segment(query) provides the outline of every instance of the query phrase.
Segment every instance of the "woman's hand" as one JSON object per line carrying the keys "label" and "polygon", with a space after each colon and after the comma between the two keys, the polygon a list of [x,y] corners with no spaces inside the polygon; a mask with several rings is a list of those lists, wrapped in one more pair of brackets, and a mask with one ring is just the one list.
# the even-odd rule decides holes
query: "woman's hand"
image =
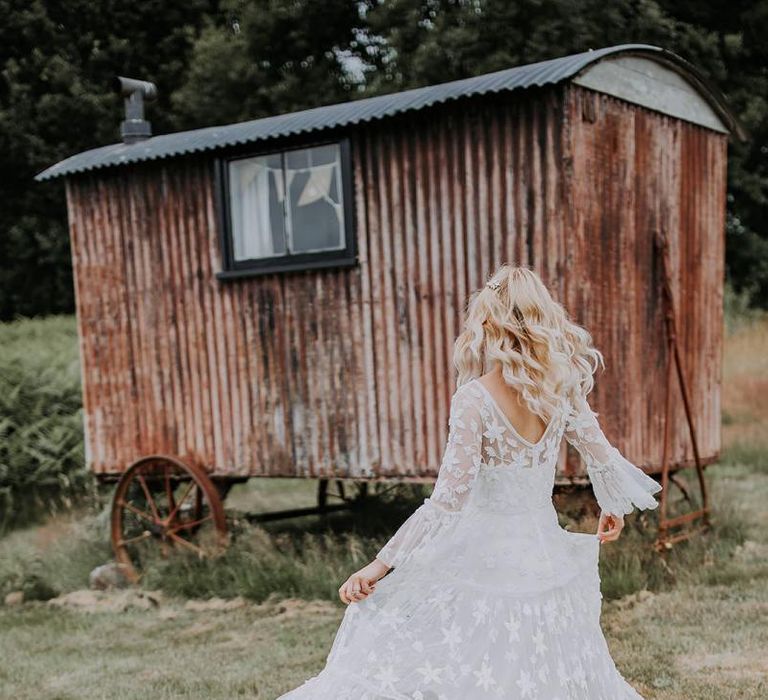
{"label": "woman's hand", "polygon": [[363,600],[373,593],[375,589],[376,582],[381,578],[389,571],[389,567],[377,559],[376,559],[358,571],[352,574],[342,585],[339,589],[339,596],[343,603],[348,604]]}
{"label": "woman's hand", "polygon": [[623,516],[606,513],[601,513],[597,534],[601,544],[603,543],[617,540],[621,533],[624,527],[624,520]]}

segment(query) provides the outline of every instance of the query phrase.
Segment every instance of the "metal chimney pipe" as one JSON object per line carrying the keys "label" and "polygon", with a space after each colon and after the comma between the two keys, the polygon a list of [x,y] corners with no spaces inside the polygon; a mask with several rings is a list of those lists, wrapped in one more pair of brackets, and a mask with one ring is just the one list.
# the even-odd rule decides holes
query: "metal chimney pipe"
{"label": "metal chimney pipe", "polygon": [[154,100],[157,95],[157,88],[154,83],[125,77],[117,76],[116,81],[117,89],[124,99],[125,113],[125,120],[121,123],[120,134],[124,143],[129,144],[144,140],[151,136],[151,123],[144,119],[144,102]]}

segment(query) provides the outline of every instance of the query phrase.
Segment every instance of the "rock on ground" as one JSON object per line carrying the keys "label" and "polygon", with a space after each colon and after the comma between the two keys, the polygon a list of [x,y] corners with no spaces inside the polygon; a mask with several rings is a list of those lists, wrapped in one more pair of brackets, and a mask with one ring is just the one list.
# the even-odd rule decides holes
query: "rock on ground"
{"label": "rock on ground", "polygon": [[91,589],[100,590],[108,590],[116,588],[124,588],[128,586],[129,582],[124,572],[126,569],[125,565],[115,562],[111,562],[106,564],[98,566],[91,571],[89,577],[89,585]]}
{"label": "rock on ground", "polygon": [[9,606],[18,605],[24,602],[24,595],[23,591],[12,591],[7,594],[4,599],[4,603]]}

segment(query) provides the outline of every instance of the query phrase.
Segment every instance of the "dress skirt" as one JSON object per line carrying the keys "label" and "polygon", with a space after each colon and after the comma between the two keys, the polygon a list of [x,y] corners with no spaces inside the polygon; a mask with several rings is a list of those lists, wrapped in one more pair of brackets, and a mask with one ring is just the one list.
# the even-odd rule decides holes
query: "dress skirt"
{"label": "dress skirt", "polygon": [[600,543],[596,535],[569,532],[560,527],[551,502],[522,514],[470,511],[443,530],[424,550],[380,581],[371,597],[348,606],[323,671],[279,700],[482,700],[494,698],[544,700],[643,700],[616,670],[600,626],[601,596],[598,563]]}

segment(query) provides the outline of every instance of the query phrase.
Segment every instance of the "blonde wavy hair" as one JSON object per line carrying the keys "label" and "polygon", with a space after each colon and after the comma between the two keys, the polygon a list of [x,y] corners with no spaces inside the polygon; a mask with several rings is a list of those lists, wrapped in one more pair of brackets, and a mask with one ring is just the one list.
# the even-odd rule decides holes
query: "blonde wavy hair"
{"label": "blonde wavy hair", "polygon": [[517,390],[530,410],[547,421],[562,410],[568,410],[569,403],[587,395],[594,386],[593,374],[604,365],[603,355],[593,346],[592,337],[588,331],[571,320],[562,305],[554,300],[538,275],[529,267],[504,264],[492,274],[487,283],[470,297],[462,330],[454,345],[454,363],[457,370],[459,386],[491,370],[495,362],[500,362],[505,383]]}

